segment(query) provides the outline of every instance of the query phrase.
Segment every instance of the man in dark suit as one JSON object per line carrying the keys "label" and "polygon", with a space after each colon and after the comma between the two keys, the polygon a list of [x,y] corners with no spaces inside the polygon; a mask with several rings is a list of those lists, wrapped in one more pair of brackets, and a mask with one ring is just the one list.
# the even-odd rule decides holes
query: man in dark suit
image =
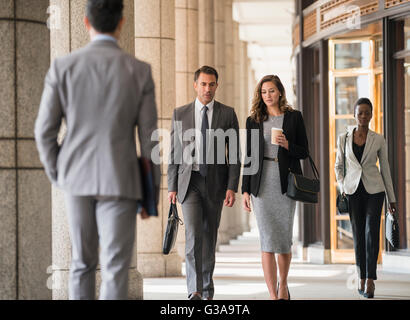
{"label": "man in dark suit", "polygon": [[218,85],[218,73],[213,67],[204,66],[196,71],[194,79],[194,87],[197,93],[197,97],[195,101],[174,110],[172,122],[171,141],[171,149],[168,168],[168,181],[169,201],[175,204],[177,197],[182,206],[185,225],[186,247],[186,266],[188,298],[192,300],[207,299],[212,299],[214,294],[213,275],[215,263],[215,251],[219,224],[223,204],[229,207],[233,206],[238,186],[240,171],[239,146],[239,130],[238,121],[234,109],[214,100],[214,96]]}
{"label": "man in dark suit", "polygon": [[[100,260],[102,279],[100,299],[128,299],[128,276],[135,236],[137,201],[142,199],[141,170],[137,160],[135,130],[137,125],[141,148],[141,156],[149,159],[156,142],[150,139],[157,126],[157,115],[153,82],[150,66],[123,52],[117,43],[123,21],[122,14],[123,0],[88,0],[85,23],[92,40],[88,45],[66,56],[54,60],[47,75],[39,111],[35,126],[35,135],[41,161],[51,182],[64,190],[65,195],[72,250],[72,259],[69,281],[69,299],[94,299],[96,266]],[[66,121],[67,129],[63,144],[58,146],[57,137],[63,117]],[[159,166],[155,165],[153,169],[157,180],[154,184],[159,185]]]}

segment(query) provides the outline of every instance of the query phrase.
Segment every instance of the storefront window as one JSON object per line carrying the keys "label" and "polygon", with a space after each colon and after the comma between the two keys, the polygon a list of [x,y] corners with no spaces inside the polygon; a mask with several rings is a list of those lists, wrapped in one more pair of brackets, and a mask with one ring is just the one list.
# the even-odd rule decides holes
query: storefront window
{"label": "storefront window", "polygon": [[405,49],[410,49],[410,18],[406,18],[404,21],[404,41],[405,41],[404,45]]}
{"label": "storefront window", "polygon": [[352,114],[353,112],[352,108],[354,104],[359,97],[369,97],[369,75],[358,75],[360,76],[346,77],[335,77],[336,110],[336,114]]}
{"label": "storefront window", "polygon": [[340,69],[363,68],[368,68],[370,64],[369,45],[369,41],[360,41],[362,42],[344,43],[335,44],[335,69]]}
{"label": "storefront window", "polygon": [[375,64],[377,65],[382,64],[383,54],[383,43],[382,39],[377,39],[379,40],[375,40]]}
{"label": "storefront window", "polygon": [[339,220],[337,223],[337,248],[340,249],[351,249],[353,246],[353,237],[351,224],[349,220]]}

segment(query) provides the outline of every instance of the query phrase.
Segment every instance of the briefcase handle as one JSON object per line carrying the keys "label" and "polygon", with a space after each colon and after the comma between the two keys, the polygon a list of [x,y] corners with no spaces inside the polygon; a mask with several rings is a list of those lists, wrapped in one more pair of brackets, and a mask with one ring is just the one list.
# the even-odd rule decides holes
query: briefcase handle
{"label": "briefcase handle", "polygon": [[172,217],[173,212],[174,214],[174,219],[181,225],[183,225],[184,224],[182,220],[179,217],[177,208],[175,204],[171,202],[170,208],[169,211],[168,219],[171,219]]}

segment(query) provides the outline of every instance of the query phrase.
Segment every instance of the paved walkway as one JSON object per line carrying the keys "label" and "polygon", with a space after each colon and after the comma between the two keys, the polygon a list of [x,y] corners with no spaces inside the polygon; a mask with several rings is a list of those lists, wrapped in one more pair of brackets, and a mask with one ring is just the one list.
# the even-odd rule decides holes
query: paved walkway
{"label": "paved walkway", "polygon": [[[257,230],[255,229],[250,232],[244,234],[236,240],[231,240],[230,245],[222,245],[217,253],[214,277],[216,300],[265,300],[269,298],[262,271]],[[345,264],[336,264],[320,265],[303,263],[296,258],[292,260],[288,281],[291,298],[307,300],[314,299],[349,300],[366,299],[357,294],[355,279],[355,266]],[[185,277],[176,277],[172,278],[144,278],[144,300],[187,300]],[[410,274],[391,273],[383,271],[379,264],[378,269],[378,279],[375,283],[376,285],[375,300],[382,299],[410,299]],[[183,264],[182,274],[185,275],[185,265]]]}

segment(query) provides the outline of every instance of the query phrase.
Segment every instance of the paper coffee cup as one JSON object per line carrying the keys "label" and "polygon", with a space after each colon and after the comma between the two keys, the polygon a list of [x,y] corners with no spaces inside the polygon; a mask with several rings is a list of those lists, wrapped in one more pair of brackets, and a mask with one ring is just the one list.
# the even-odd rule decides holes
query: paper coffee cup
{"label": "paper coffee cup", "polygon": [[272,127],[271,132],[271,143],[274,144],[278,145],[278,143],[276,141],[277,136],[281,134],[284,131],[280,128],[278,128]]}

